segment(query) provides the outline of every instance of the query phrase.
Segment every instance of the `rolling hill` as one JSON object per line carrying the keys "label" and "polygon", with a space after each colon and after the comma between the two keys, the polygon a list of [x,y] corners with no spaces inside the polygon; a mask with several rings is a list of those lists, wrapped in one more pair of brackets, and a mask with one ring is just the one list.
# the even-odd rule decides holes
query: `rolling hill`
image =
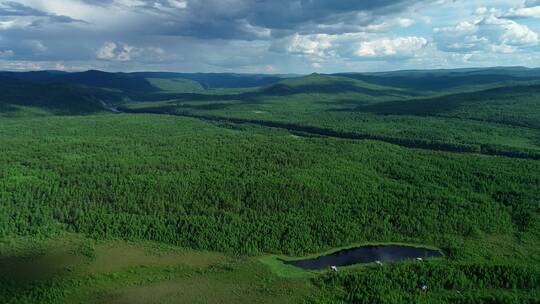
{"label": "rolling hill", "polygon": [[[8,303],[310,303],[537,303],[540,299],[540,204],[540,87],[537,70],[496,68],[443,71],[412,71],[334,75],[314,74],[295,77],[225,74],[58,72],[0,73],[0,303]],[[293,261],[374,246],[429,248],[439,257],[338,266],[338,271],[304,269],[293,266]]]}
{"label": "rolling hill", "polygon": [[126,109],[131,108],[139,112],[176,114],[213,120],[252,123],[338,137],[375,139],[411,147],[419,147],[453,151],[464,151],[521,157],[540,158],[540,148],[538,124],[538,110],[540,106],[538,86],[529,81],[504,85],[498,83],[496,88],[486,89],[456,94],[453,90],[433,94],[417,93],[413,90],[388,87],[339,76],[313,74],[307,76],[287,79],[251,92],[230,95],[178,94],[170,101],[126,104]]}
{"label": "rolling hill", "polygon": [[97,88],[91,88],[75,86],[64,84],[48,84],[38,83],[2,76],[0,76],[0,115],[18,115],[25,112],[31,113],[67,115],[68,114],[89,114],[106,110],[107,103],[115,103],[121,101],[122,97],[118,92]]}
{"label": "rolling hill", "polygon": [[407,115],[453,117],[485,121],[524,127],[540,128],[540,102],[538,97],[540,93],[540,85],[536,84],[532,85],[512,85],[496,88],[466,93],[452,94],[430,98],[417,99],[402,101],[396,101],[358,107],[356,110],[386,115]]}
{"label": "rolling hill", "polygon": [[217,73],[178,73],[156,72],[135,72],[128,75],[140,78],[174,79],[182,79],[194,81],[200,84],[204,89],[221,88],[243,88],[265,86],[279,81],[289,76],[273,75],[251,74]]}
{"label": "rolling hill", "polygon": [[540,79],[540,69],[532,69],[520,67],[502,68],[451,69],[453,70],[418,70],[372,73],[340,73],[336,75],[365,81],[376,84],[406,89],[415,90],[421,92],[438,92],[451,90],[455,91],[476,89],[491,85],[503,85],[509,82],[521,82],[536,81]]}

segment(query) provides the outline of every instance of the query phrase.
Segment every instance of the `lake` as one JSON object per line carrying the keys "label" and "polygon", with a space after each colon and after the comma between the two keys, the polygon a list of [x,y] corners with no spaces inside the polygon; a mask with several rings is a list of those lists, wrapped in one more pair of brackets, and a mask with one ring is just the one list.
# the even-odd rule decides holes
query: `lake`
{"label": "lake", "polygon": [[400,245],[379,245],[375,246],[365,246],[342,250],[336,252],[331,254],[314,258],[290,261],[281,260],[286,264],[302,268],[308,270],[318,270],[330,268],[332,266],[340,267],[341,266],[347,266],[362,263],[369,263],[378,261],[383,262],[392,262],[404,260],[421,258],[422,259],[441,256],[441,253],[437,250],[425,248]]}

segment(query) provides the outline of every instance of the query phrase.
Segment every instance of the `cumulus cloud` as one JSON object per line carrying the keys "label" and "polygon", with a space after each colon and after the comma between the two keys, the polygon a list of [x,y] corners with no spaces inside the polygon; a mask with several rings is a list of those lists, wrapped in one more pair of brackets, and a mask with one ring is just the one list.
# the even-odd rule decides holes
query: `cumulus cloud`
{"label": "cumulus cloud", "polygon": [[365,60],[398,59],[407,59],[417,56],[429,44],[426,38],[417,36],[389,37],[376,33],[367,33],[356,33],[333,35],[324,34],[308,35],[302,35],[296,34],[288,38],[275,42],[271,49],[277,52],[298,55],[310,59],[312,68],[322,68],[322,63],[332,60],[340,59],[353,61],[358,60],[367,61]]}
{"label": "cumulus cloud", "polygon": [[428,43],[426,39],[422,37],[410,36],[412,37],[381,38],[370,41],[361,42],[356,50],[355,54],[360,57],[369,57],[367,58],[375,57],[379,58],[388,57],[395,57],[406,58],[413,57],[422,49],[426,47]]}
{"label": "cumulus cloud", "polygon": [[290,53],[307,55],[321,57],[326,57],[330,55],[329,51],[332,47],[332,36],[326,34],[310,35],[304,36],[296,34],[290,40],[287,46],[287,51]]}
{"label": "cumulus cloud", "polygon": [[514,21],[497,18],[493,16],[489,16],[478,23],[478,34],[484,37],[488,37],[493,42],[500,45],[511,45],[515,46],[528,45],[534,45],[538,44],[539,40],[538,34],[525,25],[520,24]]}
{"label": "cumulus cloud", "polygon": [[104,60],[112,60],[117,59],[121,61],[127,60],[131,59],[129,57],[129,51],[122,47],[120,51],[117,51],[118,47],[116,43],[112,42],[106,42],[96,53],[97,58]]}
{"label": "cumulus cloud", "polygon": [[505,10],[494,8],[481,7],[476,10],[475,14],[480,15],[491,15],[500,18],[513,19],[536,18],[540,18],[540,0],[526,0],[525,2]]}
{"label": "cumulus cloud", "polygon": [[514,8],[510,9],[507,13],[503,14],[504,17],[509,18],[540,18],[540,2],[535,6],[526,7],[518,8]]}
{"label": "cumulus cloud", "polygon": [[179,8],[183,9],[187,7],[187,1],[183,0],[168,0],[168,4],[172,6],[172,7]]}
{"label": "cumulus cloud", "polygon": [[435,29],[434,38],[440,50],[451,52],[461,52],[465,53],[473,51],[480,51],[511,52],[516,51],[518,47],[533,46],[539,44],[539,38],[538,34],[525,25],[520,24],[512,20],[497,18],[493,14],[474,22],[463,21],[454,26],[438,28]]}
{"label": "cumulus cloud", "polygon": [[150,59],[156,60],[160,60],[164,54],[164,52],[161,48],[151,47],[139,48],[123,43],[109,42],[105,42],[96,52],[96,57],[101,60],[114,61],[129,61],[145,56],[147,61]]}

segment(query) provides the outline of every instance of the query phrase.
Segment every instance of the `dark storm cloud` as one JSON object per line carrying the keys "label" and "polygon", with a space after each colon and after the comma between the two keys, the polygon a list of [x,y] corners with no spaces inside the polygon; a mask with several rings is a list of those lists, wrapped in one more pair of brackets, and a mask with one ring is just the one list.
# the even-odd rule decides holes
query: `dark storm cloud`
{"label": "dark storm cloud", "polygon": [[340,1],[318,0],[309,0],[295,1],[277,0],[279,1],[258,2],[254,2],[253,14],[249,20],[254,24],[280,29],[284,28],[293,29],[297,28],[309,23],[326,24],[338,23],[342,22],[360,25],[366,24],[355,17],[359,13],[363,13],[375,17],[398,11],[404,8],[405,3],[411,4],[422,1],[418,0],[391,0],[369,1],[348,0]]}
{"label": "dark storm cloud", "polygon": [[[131,19],[127,18],[123,25],[106,29],[108,34],[121,33],[125,36],[158,35],[196,37],[201,39],[250,40],[268,39],[287,36],[295,33],[304,34],[320,33],[337,34],[362,31],[362,27],[370,24],[385,16],[402,11],[416,3],[433,1],[431,0],[343,0],[339,1],[323,0],[275,0],[271,1],[249,0],[148,0],[144,1],[80,0],[84,3],[97,7],[114,10],[121,10],[131,14]],[[69,16],[51,14],[14,1],[0,1],[0,16],[36,17],[31,26],[36,27],[51,23],[81,23],[86,22]],[[102,22],[91,21],[95,26]],[[108,17],[103,15],[104,20]]]}
{"label": "dark storm cloud", "polygon": [[138,5],[140,11],[158,11],[167,16],[167,22],[156,22],[145,29],[168,35],[190,36],[204,38],[238,39],[253,40],[271,36],[280,37],[297,32],[304,34],[313,33],[322,33],[339,34],[349,32],[355,32],[383,16],[399,12],[418,2],[429,2],[429,0],[386,0],[372,1],[346,0],[342,1],[318,0],[300,0],[296,1],[284,0],[265,1],[243,0],[193,0],[185,2],[185,8],[180,9],[171,5],[171,1],[163,0],[159,1],[146,1],[144,5]]}

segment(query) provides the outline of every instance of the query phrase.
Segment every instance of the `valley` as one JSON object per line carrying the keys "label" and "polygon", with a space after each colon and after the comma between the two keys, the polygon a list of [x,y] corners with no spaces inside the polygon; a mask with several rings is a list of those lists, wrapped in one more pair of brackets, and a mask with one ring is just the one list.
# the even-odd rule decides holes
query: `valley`
{"label": "valley", "polygon": [[[364,74],[263,76],[259,75],[148,73],[1,73],[0,111],[0,303],[456,303],[536,303],[540,297],[540,200],[540,95],[537,69],[493,69],[434,71],[428,76],[422,71]],[[365,245],[417,246],[440,251],[442,257],[384,262],[382,266],[371,261],[315,270],[298,268],[285,262],[310,259]]]}

